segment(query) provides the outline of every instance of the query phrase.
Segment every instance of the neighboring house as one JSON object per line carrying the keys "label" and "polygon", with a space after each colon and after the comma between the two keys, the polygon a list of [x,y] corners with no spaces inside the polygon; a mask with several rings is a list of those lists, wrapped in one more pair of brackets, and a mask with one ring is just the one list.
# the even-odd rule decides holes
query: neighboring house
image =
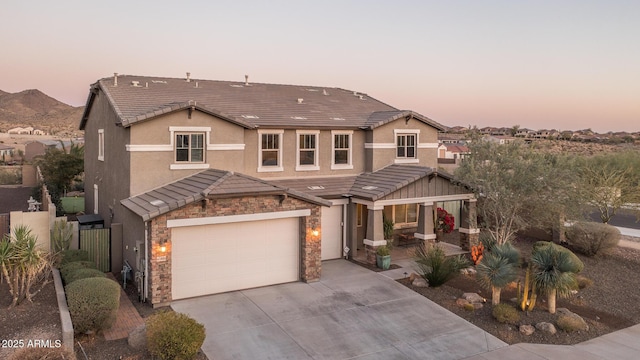
{"label": "neighboring house", "polygon": [[142,292],[154,306],[168,305],[172,300],[292,281],[316,281],[321,277],[322,260],[366,255],[371,262],[376,248],[384,244],[383,217],[393,219],[398,232],[409,232],[421,240],[435,239],[433,221],[435,208],[442,203],[458,204],[462,247],[468,249],[479,233],[470,220],[475,214],[474,193],[453,184],[449,176],[435,172],[437,164],[438,133],[447,127],[413,111],[397,109],[364,94],[337,88],[201,80],[135,76],[116,76],[93,83],[79,129],[85,130],[85,210],[100,215],[116,235],[112,248],[114,269],[127,262],[144,281]]}
{"label": "neighboring house", "polygon": [[34,128],[32,127],[26,127],[24,128],[20,127],[16,127],[18,128],[13,128],[8,130],[7,133],[12,134],[33,134]]}
{"label": "neighboring house", "polygon": [[468,142],[468,135],[466,134],[458,134],[442,133],[438,135],[438,142],[441,144],[459,144]]}
{"label": "neighboring house", "polygon": [[15,149],[14,147],[2,144],[0,144],[0,160],[3,161],[9,161],[12,159]]}
{"label": "neighboring house", "polygon": [[462,159],[470,154],[470,150],[466,145],[458,144],[443,144],[438,147],[438,159]]}
{"label": "neighboring house", "polygon": [[67,141],[53,140],[36,140],[25,144],[25,160],[32,161],[35,157],[39,156],[43,156],[47,150],[56,148],[62,150],[69,151],[72,145],[84,145],[82,140]]}
{"label": "neighboring house", "polygon": [[496,142],[500,144],[507,144],[512,142],[516,140],[516,138],[515,137],[507,136],[501,136],[497,135],[495,136],[485,136],[485,139],[491,141]]}

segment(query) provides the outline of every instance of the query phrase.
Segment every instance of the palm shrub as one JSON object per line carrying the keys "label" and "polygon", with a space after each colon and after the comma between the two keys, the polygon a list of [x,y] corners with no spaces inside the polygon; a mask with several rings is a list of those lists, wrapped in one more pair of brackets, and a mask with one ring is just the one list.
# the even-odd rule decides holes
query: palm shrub
{"label": "palm shrub", "polygon": [[418,246],[416,252],[416,257],[415,261],[418,267],[420,275],[427,280],[430,286],[435,287],[442,285],[458,274],[460,270],[470,265],[469,261],[465,258],[459,255],[449,257],[445,256],[444,250],[438,246]]}
{"label": "palm shrub", "polygon": [[48,253],[37,247],[37,237],[31,233],[31,229],[28,226],[20,225],[13,228],[11,233],[5,236],[0,242],[0,266],[2,277],[7,281],[12,300],[10,307],[16,306],[26,300],[32,303],[32,298],[38,291],[32,293],[31,289],[36,284],[41,283],[42,287],[48,283],[48,279],[51,269],[51,258]]}
{"label": "palm shrub", "polygon": [[167,311],[151,315],[146,322],[146,333],[148,350],[153,355],[163,360],[174,359],[184,360],[193,358],[197,353],[204,341],[205,337],[205,330],[204,326],[188,316],[184,314],[171,311]]}
{"label": "palm shrub", "polygon": [[569,245],[574,250],[587,256],[594,256],[600,253],[605,252],[614,248],[618,245],[621,235],[619,230],[613,226],[604,223],[586,222],[577,222],[567,230],[566,238]]}
{"label": "palm shrub", "polygon": [[65,282],[67,285],[72,283],[75,281],[87,278],[91,278],[98,277],[102,278],[106,277],[105,273],[99,270],[91,268],[80,268],[82,269],[77,269],[69,273],[65,279]]}
{"label": "palm shrub", "polygon": [[569,296],[572,290],[577,287],[576,274],[583,270],[584,265],[571,251],[558,245],[551,243],[539,242],[535,244],[531,257],[532,275],[532,281],[537,289],[543,294],[547,295],[548,305],[548,312],[554,314],[556,311],[556,298]]}
{"label": "palm shrub", "polygon": [[107,278],[99,278],[95,277],[77,280],[69,284],[65,287],[68,305],[75,333],[85,333],[91,331],[98,331],[108,329],[115,323],[117,312],[119,307],[120,293],[120,285],[114,281]]}
{"label": "palm shrub", "polygon": [[482,286],[492,291],[492,305],[496,307],[500,302],[501,289],[517,279],[520,261],[520,255],[516,248],[509,243],[505,243],[500,245],[495,245],[489,253],[485,255],[476,267],[478,280]]}

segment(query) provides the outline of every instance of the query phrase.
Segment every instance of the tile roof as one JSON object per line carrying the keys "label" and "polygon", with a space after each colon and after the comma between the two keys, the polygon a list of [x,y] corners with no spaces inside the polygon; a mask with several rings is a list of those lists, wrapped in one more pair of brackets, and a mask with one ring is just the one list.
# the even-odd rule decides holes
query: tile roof
{"label": "tile roof", "polygon": [[326,177],[306,178],[279,180],[272,180],[271,183],[320,197],[327,199],[332,199],[341,198],[343,194],[349,194],[357,176],[351,176],[337,177]]}
{"label": "tile roof", "polygon": [[433,168],[427,167],[394,164],[371,173],[364,173],[357,178],[350,192],[353,196],[370,200],[375,201],[411,183],[431,174],[436,174]]}
{"label": "tile roof", "polygon": [[145,221],[210,196],[216,198],[232,197],[246,195],[284,194],[313,203],[325,206],[330,206],[330,202],[315,196],[269,183],[265,181],[242,174],[214,169],[209,169],[142,194],[127,198],[121,201],[122,205],[140,216]]}
{"label": "tile roof", "polygon": [[92,106],[95,92],[102,90],[110,101],[124,127],[164,114],[192,107],[196,109],[222,118],[248,128],[267,127],[323,128],[340,129],[373,128],[403,117],[411,117],[424,122],[440,130],[446,130],[446,127],[426,117],[412,111],[400,110],[364,94],[338,88],[222,81],[152,77],[123,75],[118,77],[118,85],[114,87],[114,77],[104,78],[92,85],[92,91],[89,96],[80,128],[84,128]]}

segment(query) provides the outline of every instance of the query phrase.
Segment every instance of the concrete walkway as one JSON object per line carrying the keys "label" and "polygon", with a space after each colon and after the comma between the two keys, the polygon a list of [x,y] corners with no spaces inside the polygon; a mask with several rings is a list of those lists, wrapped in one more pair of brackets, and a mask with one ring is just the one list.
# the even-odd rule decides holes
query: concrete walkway
{"label": "concrete walkway", "polygon": [[462,359],[507,346],[507,344],[395,281],[345,260],[333,260],[322,263],[322,280],[309,284],[298,282],[177,301],[171,305],[175,311],[186,313],[205,325],[207,335],[202,348],[209,359],[358,359],[362,360],[385,359]]}

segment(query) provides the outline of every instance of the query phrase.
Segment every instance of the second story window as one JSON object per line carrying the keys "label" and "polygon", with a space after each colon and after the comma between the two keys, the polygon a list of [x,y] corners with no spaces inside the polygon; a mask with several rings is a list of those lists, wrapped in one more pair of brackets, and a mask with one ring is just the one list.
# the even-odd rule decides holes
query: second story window
{"label": "second story window", "polygon": [[98,160],[100,161],[104,161],[105,146],[104,139],[104,129],[99,129],[98,132]]}
{"label": "second story window", "polygon": [[416,134],[397,134],[396,149],[397,149],[396,156],[399,159],[412,159],[416,158]]}
{"label": "second story window", "polygon": [[298,139],[297,148],[297,163],[296,170],[319,170],[318,159],[318,143],[319,131],[297,131]]}
{"label": "second story window", "polygon": [[204,163],[204,133],[177,133],[175,141],[175,160],[179,163]]}
{"label": "second story window", "polygon": [[352,160],[352,131],[339,131],[335,130],[337,131],[332,131],[332,144],[333,150],[331,168],[335,170],[338,169],[353,169]]}
{"label": "second story window", "polygon": [[277,130],[275,131],[270,130],[266,131],[259,131],[258,135],[259,137],[258,164],[258,172],[283,171],[282,160],[282,142],[283,130]]}

